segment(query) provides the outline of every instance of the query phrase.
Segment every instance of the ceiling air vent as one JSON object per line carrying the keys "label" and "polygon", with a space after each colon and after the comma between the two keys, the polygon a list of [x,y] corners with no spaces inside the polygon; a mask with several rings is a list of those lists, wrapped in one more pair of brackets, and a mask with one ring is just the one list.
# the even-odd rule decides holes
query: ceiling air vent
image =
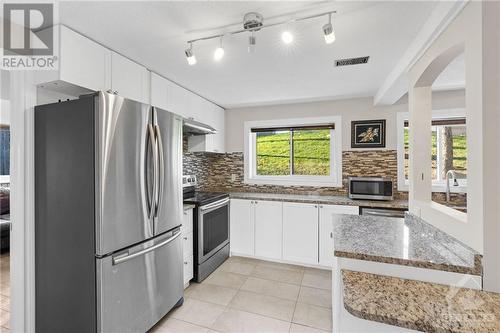
{"label": "ceiling air vent", "polygon": [[369,56],[365,57],[354,58],[344,59],[339,59],[335,61],[335,66],[337,67],[341,66],[356,65],[361,64],[365,64],[368,62],[369,58]]}

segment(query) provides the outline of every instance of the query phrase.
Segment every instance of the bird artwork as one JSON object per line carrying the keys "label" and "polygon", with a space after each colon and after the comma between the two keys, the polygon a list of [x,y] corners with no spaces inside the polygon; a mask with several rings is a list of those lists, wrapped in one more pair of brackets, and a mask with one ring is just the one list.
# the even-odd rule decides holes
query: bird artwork
{"label": "bird artwork", "polygon": [[358,141],[360,142],[366,143],[369,142],[375,142],[375,138],[379,136],[379,128],[377,128],[369,127],[366,131],[359,134],[358,137],[362,139],[360,140]]}

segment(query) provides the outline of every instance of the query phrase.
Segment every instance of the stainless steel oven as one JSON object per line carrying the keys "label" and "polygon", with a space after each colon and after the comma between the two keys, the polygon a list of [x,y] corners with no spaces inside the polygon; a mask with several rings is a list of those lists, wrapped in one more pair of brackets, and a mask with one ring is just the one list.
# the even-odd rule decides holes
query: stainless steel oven
{"label": "stainless steel oven", "polygon": [[229,198],[226,198],[198,207],[198,263],[202,264],[214,254],[229,243]]}
{"label": "stainless steel oven", "polygon": [[185,175],[183,178],[183,196],[185,204],[191,204],[195,205],[193,217],[194,222],[193,263],[194,281],[201,282],[229,257],[230,238],[229,225],[229,203],[230,201],[228,193],[214,192],[205,192],[196,190],[198,184],[196,175]]}
{"label": "stainless steel oven", "polygon": [[349,198],[356,199],[383,200],[393,200],[393,183],[391,179],[376,177],[348,177],[349,187]]}

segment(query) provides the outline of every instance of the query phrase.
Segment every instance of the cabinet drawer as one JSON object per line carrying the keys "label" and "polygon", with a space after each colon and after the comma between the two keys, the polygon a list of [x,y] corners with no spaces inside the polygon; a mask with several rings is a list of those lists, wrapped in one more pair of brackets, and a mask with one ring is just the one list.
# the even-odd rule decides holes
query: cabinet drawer
{"label": "cabinet drawer", "polygon": [[186,233],[182,235],[183,247],[183,254],[184,258],[191,257],[192,257],[193,253],[193,234],[191,231],[190,233]]}
{"label": "cabinet drawer", "polygon": [[187,209],[189,210],[184,210],[183,215],[183,219],[181,228],[181,232],[186,233],[192,232],[193,230],[193,209]]}

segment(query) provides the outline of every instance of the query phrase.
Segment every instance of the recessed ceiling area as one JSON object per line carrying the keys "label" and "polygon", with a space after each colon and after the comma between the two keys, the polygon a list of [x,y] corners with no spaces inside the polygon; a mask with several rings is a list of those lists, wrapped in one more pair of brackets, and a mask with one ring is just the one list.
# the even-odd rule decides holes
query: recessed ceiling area
{"label": "recessed ceiling area", "polygon": [[465,74],[465,56],[463,53],[453,60],[438,77],[433,84],[432,89],[437,91],[446,90],[451,90],[462,89],[466,87]]}
{"label": "recessed ceiling area", "polygon": [[[278,104],[305,101],[326,100],[362,96],[373,96],[418,33],[437,3],[429,1],[359,2],[332,2],[328,1],[310,2],[265,2],[261,1],[235,2],[143,2],[117,1],[107,2],[65,1],[59,3],[59,18],[61,23],[142,64],[152,70],[226,108],[254,105]],[[224,37],[225,58],[218,62],[213,61],[214,50],[219,44],[218,40],[201,41],[194,46],[197,62],[196,66],[189,66],[184,53],[186,41],[215,33],[222,33],[241,27],[243,15],[248,12],[257,11],[263,15],[265,23],[315,14],[332,10],[338,11],[332,18],[337,41],[326,45],[321,28],[328,21],[323,17],[265,29],[255,34],[257,39],[255,53],[248,53],[248,34],[242,34]],[[336,67],[334,60],[370,56],[368,63],[352,66]],[[281,39],[281,34],[285,29],[293,33],[294,41],[286,46]]]}

